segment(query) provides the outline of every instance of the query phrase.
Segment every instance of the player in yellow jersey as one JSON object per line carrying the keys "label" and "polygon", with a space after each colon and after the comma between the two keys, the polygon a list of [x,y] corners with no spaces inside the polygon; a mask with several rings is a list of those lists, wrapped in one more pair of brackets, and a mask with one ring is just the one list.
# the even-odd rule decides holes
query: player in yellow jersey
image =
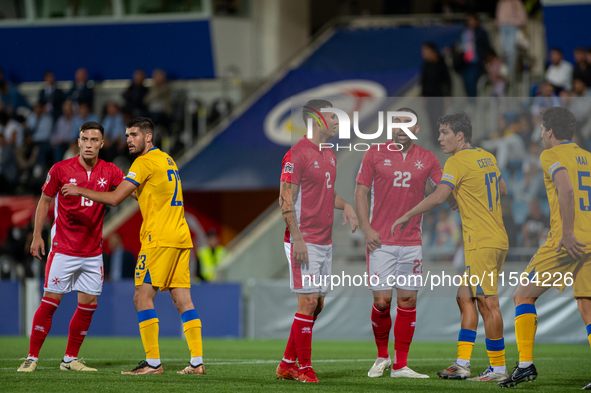
{"label": "player in yellow jersey", "polygon": [[[533,347],[537,324],[535,301],[548,289],[554,287],[562,291],[568,285],[574,285],[574,295],[577,300],[579,310],[587,329],[588,338],[591,345],[591,153],[580,148],[572,139],[576,129],[576,119],[570,111],[561,107],[546,108],[541,113],[541,136],[545,149],[540,156],[551,214],[551,227],[546,242],[532,258],[525,271],[527,275],[527,285],[520,284],[513,296],[516,307],[515,316],[516,339],[519,352],[519,363],[509,378],[499,383],[499,387],[511,387],[522,382],[536,380],[537,371],[533,363]],[[591,383],[583,389],[591,390]]]}
{"label": "player in yellow jersey", "polygon": [[143,218],[140,236],[142,246],[136,266],[134,303],[138,316],[140,332],[147,358],[131,371],[122,371],[122,374],[163,374],[158,343],[159,323],[153,302],[158,290],[170,290],[171,297],[181,316],[191,355],[190,365],[177,373],[184,374],[205,374],[202,355],[201,322],[191,300],[189,262],[192,245],[190,233],[184,216],[183,197],[178,168],[170,156],[153,146],[154,124],[149,118],[135,118],[128,123],[126,130],[127,143],[131,154],[137,156],[123,182],[113,192],[99,192],[78,187],[72,184],[65,185],[62,189],[63,196],[80,195],[99,203],[116,206],[135,191]]}
{"label": "player in yellow jersey", "polygon": [[[412,217],[433,210],[447,200],[452,192],[458,204],[462,221],[465,255],[466,279],[458,289],[457,300],[461,314],[461,328],[458,340],[458,354],[456,362],[446,369],[437,373],[443,379],[467,379],[471,381],[499,381],[508,377],[505,362],[505,351],[503,333],[503,323],[497,295],[497,278],[502,269],[508,248],[508,240],[502,218],[500,196],[507,195],[507,187],[500,173],[493,155],[480,148],[471,146],[472,126],[469,118],[463,111],[440,118],[438,122],[440,135],[438,139],[445,153],[453,155],[446,162],[441,181],[434,192],[397,220],[392,227],[392,234],[400,224],[402,231]],[[470,359],[475,340],[478,321],[478,311],[482,315],[486,336],[486,344],[491,366],[475,378],[470,378]]]}

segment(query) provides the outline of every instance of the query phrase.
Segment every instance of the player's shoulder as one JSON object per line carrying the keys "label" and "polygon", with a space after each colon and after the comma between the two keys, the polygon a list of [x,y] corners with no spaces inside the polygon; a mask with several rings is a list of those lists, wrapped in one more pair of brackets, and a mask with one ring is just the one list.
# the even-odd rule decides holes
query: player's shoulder
{"label": "player's shoulder", "polygon": [[416,145],[415,144],[414,148],[417,149],[417,153],[422,157],[438,161],[436,155],[431,151],[420,146]]}
{"label": "player's shoulder", "polygon": [[56,163],[50,168],[50,172],[53,172],[62,170],[66,170],[73,167],[77,164],[78,156],[76,156],[71,158],[60,161]]}

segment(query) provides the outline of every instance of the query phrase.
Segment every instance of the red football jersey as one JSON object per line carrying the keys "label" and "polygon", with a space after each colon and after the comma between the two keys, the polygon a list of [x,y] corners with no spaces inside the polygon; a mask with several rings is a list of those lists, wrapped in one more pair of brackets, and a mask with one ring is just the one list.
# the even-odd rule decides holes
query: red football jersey
{"label": "red football jersey", "polygon": [[[299,229],[305,242],[318,245],[327,245],[332,244],[332,229],[334,213],[334,182],[336,178],[336,157],[333,149],[327,148],[320,150],[318,146],[304,137],[287,152],[283,159],[281,181],[299,185],[298,195],[295,202],[295,206]],[[291,237],[288,228],[286,228],[284,242],[291,242]]]}
{"label": "red football jersey", "polygon": [[64,197],[59,191],[64,184],[75,184],[81,187],[97,191],[110,191],[122,182],[124,174],[117,166],[99,159],[90,173],[79,163],[79,156],[56,163],[50,170],[41,191],[50,197],[55,197],[55,219],[51,232],[51,250],[69,256],[90,257],[100,255],[103,251],[102,230],[106,206],[80,196]]}
{"label": "red football jersey", "polygon": [[391,236],[391,226],[400,217],[424,199],[425,186],[428,181],[434,187],[441,181],[442,169],[435,155],[429,151],[415,145],[405,154],[399,151],[391,151],[387,148],[392,142],[386,144],[374,145],[365,153],[356,182],[370,188],[371,197],[369,218],[372,228],[380,234],[381,244],[386,245],[410,246],[421,245],[421,231],[422,215],[414,216],[404,231],[396,231],[395,236]]}

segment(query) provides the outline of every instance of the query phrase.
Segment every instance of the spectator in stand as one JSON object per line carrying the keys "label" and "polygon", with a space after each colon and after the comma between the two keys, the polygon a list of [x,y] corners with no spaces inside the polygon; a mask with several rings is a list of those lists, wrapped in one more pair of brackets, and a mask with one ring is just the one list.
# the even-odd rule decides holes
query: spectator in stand
{"label": "spectator in stand", "polygon": [[22,145],[24,138],[24,131],[23,127],[16,119],[10,118],[8,113],[0,110],[0,133],[3,133],[6,139],[6,143],[16,149]]}
{"label": "spectator in stand", "polygon": [[572,87],[573,67],[571,63],[563,59],[563,51],[559,48],[554,48],[550,50],[550,59],[551,63],[546,71],[545,80],[554,86],[556,94],[560,94],[562,90],[570,91]]}
{"label": "spectator in stand", "polygon": [[[423,61],[421,78],[422,94],[423,97],[446,97],[451,95],[451,79],[447,66],[441,56],[435,43],[427,42],[422,45],[421,50]],[[433,142],[439,137],[439,132],[438,128],[435,124],[438,118],[442,116],[444,112],[443,98],[428,98],[426,101],[426,109],[428,113],[431,126]]]}
{"label": "spectator in stand", "polygon": [[50,142],[53,150],[53,159],[54,163],[62,160],[63,155],[66,150],[71,139],[73,126],[74,116],[73,102],[67,99],[62,106],[62,114],[58,119],[55,125],[53,134],[52,134]]}
{"label": "spectator in stand", "polygon": [[526,153],[524,141],[519,134],[521,126],[519,116],[513,113],[508,113],[499,117],[498,122],[498,133],[493,134],[492,139],[482,141],[482,148],[490,152],[495,154],[497,161],[497,166],[501,171],[507,168],[510,161],[521,159]]}
{"label": "spectator in stand", "polygon": [[91,111],[93,110],[94,98],[94,92],[91,84],[88,80],[88,73],[86,69],[81,67],[76,70],[74,84],[71,89],[68,93],[68,99],[73,101],[75,105],[75,112],[78,112],[76,107],[82,104],[86,104]]}
{"label": "spectator in stand", "polygon": [[84,102],[79,104],[78,113],[74,118],[72,124],[72,128],[70,132],[70,136],[69,141],[78,139],[80,127],[86,122],[90,122],[92,121],[96,122],[100,122],[97,116],[91,112],[90,108],[88,104]]}
{"label": "spectator in stand", "polygon": [[63,91],[56,87],[55,74],[51,71],[46,71],[44,75],[45,87],[39,91],[38,100],[41,104],[45,105],[45,111],[52,116],[54,123],[62,115],[62,107],[66,97],[65,93]]}
{"label": "spectator in stand", "polygon": [[501,0],[497,3],[496,14],[496,22],[499,28],[500,38],[502,51],[502,55],[506,62],[509,73],[511,74],[515,71],[515,67],[517,55],[516,40],[518,30],[527,24],[527,12],[521,0]]}
{"label": "spectator in stand", "polygon": [[539,87],[533,100],[531,109],[533,124],[538,124],[538,120],[540,112],[543,108],[562,106],[562,104],[559,97],[556,95],[554,86],[549,82],[543,82]]}
{"label": "spectator in stand", "polygon": [[2,104],[4,110],[11,118],[15,118],[20,115],[26,115],[30,109],[30,106],[28,102],[25,97],[21,94],[16,85],[13,85],[3,80],[0,84],[0,92]]}
{"label": "spectator in stand", "polygon": [[45,179],[43,176],[44,172],[39,165],[37,165],[40,150],[38,146],[33,143],[33,132],[26,130],[23,144],[16,149],[16,159],[20,174],[20,182],[25,188],[26,192],[33,192],[39,189]]}
{"label": "spectator in stand", "polygon": [[148,92],[148,88],[144,84],[145,76],[145,71],[141,69],[134,71],[132,83],[123,94],[123,97],[125,101],[124,107],[132,112],[132,117],[138,117],[145,116],[147,109],[144,100],[145,97]]}
{"label": "spectator in stand", "polygon": [[0,194],[13,193],[18,181],[18,168],[13,147],[6,143],[4,135],[0,132]]}
{"label": "spectator in stand", "polygon": [[150,88],[144,99],[144,103],[147,105],[150,117],[157,125],[162,125],[167,128],[168,126],[170,116],[172,112],[171,97],[171,89],[167,81],[166,73],[160,69],[155,69],[152,74],[152,77],[154,85]]}
{"label": "spectator in stand", "polygon": [[466,93],[468,97],[475,97],[477,94],[477,83],[484,70],[483,63],[491,47],[488,35],[485,30],[480,27],[478,16],[474,13],[469,13],[466,18],[466,27],[462,32],[460,37],[461,59],[461,63],[458,67],[464,82]]}
{"label": "spectator in stand", "polygon": [[47,166],[47,157],[51,150],[50,140],[52,135],[53,125],[53,119],[51,115],[46,112],[46,107],[42,102],[38,102],[34,107],[32,111],[27,118],[26,125],[27,130],[33,134],[32,139],[33,143],[38,147],[39,151],[38,158],[36,163],[42,166]]}
{"label": "spectator in stand", "polygon": [[134,279],[136,260],[132,253],[125,249],[121,237],[118,233],[115,233],[110,236],[108,240],[110,251],[110,253],[105,253],[104,264],[104,269],[107,280],[114,281],[119,281],[123,279]]}
{"label": "spectator in stand", "polygon": [[550,227],[549,218],[544,216],[541,209],[539,201],[536,199],[532,199],[529,204],[529,214],[521,229],[523,242],[523,247],[534,247],[536,248],[544,244]]}
{"label": "spectator in stand", "polygon": [[504,104],[505,90],[509,75],[509,69],[497,55],[492,48],[489,51],[484,64],[489,78],[492,84],[492,94],[494,97],[498,97],[501,104],[501,111],[505,110]]}
{"label": "spectator in stand", "polygon": [[573,72],[573,80],[578,79],[582,80],[585,83],[586,87],[591,87],[591,64],[587,60],[587,52],[583,47],[578,47],[574,49],[574,54],[575,66]]}
{"label": "spectator in stand", "polygon": [[104,139],[105,143],[101,152],[104,157],[100,157],[107,161],[112,161],[117,155],[124,154],[127,147],[125,135],[125,124],[118,103],[111,101],[106,104],[106,115],[103,120],[102,124],[104,128]]}
{"label": "spectator in stand", "polygon": [[566,95],[562,98],[565,107],[567,107],[574,115],[577,122],[577,128],[580,128],[588,120],[591,115],[591,92],[587,88],[584,81],[580,79],[573,79],[573,93]]}

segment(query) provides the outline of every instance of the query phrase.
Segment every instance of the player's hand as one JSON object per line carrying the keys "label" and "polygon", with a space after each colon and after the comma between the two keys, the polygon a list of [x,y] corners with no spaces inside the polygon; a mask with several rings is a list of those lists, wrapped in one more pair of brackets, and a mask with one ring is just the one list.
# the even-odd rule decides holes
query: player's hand
{"label": "player's hand", "polygon": [[563,248],[567,249],[566,250],[573,259],[577,259],[581,257],[584,253],[583,248],[587,246],[578,240],[573,232],[564,232],[556,250],[558,252]]}
{"label": "player's hand", "polygon": [[459,207],[457,202],[452,193],[451,192],[446,201],[447,201],[449,205],[451,210],[455,211],[459,211]]}
{"label": "player's hand", "polygon": [[400,231],[404,230],[404,229],[408,224],[410,221],[410,217],[409,217],[405,214],[395,221],[391,228],[391,233],[393,237],[395,234],[395,228],[400,225],[401,225]]}
{"label": "player's hand", "polygon": [[81,188],[73,184],[66,184],[62,187],[61,191],[63,196],[67,197],[68,196],[77,196],[81,195],[79,190]]}
{"label": "player's hand", "polygon": [[346,225],[347,221],[348,220],[350,224],[352,232],[354,234],[358,227],[358,220],[356,214],[353,209],[351,205],[347,204],[344,209],[343,212],[343,226]]}
{"label": "player's hand", "polygon": [[34,236],[30,247],[30,251],[31,255],[40,260],[42,260],[42,258],[39,252],[40,249],[43,256],[45,256],[45,244],[41,236]]}
{"label": "player's hand", "polygon": [[372,229],[374,228],[369,227],[365,232],[364,230],[365,239],[369,252],[373,252],[377,249],[381,247],[381,239],[379,233],[376,231]]}
{"label": "player's hand", "polygon": [[308,254],[307,247],[303,239],[302,239],[294,241],[292,246],[293,248],[293,254],[296,261],[302,265],[308,265]]}

